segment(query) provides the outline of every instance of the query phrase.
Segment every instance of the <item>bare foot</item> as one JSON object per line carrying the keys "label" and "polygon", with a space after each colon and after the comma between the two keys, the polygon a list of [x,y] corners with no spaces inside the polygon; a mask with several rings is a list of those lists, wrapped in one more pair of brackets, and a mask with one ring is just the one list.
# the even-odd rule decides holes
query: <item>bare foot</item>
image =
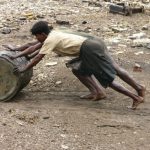
{"label": "bare foot", "polygon": [[86,95],[80,96],[81,99],[93,99],[93,94],[90,94]]}
{"label": "bare foot", "polygon": [[92,94],[93,93],[90,94],[81,96],[80,98],[83,99],[90,99],[94,101],[96,101],[106,98],[106,94],[94,94],[96,93]]}
{"label": "bare foot", "polygon": [[145,93],[146,89],[145,86],[141,86],[141,89],[137,91],[139,96],[143,98],[143,101],[145,97]]}
{"label": "bare foot", "polygon": [[106,98],[106,95],[104,94],[99,94],[95,95],[92,96],[95,96],[91,99],[94,101],[96,101],[101,100]]}
{"label": "bare foot", "polygon": [[139,98],[138,99],[133,101],[132,108],[130,109],[136,110],[136,108],[137,108],[139,104],[144,103],[144,98],[139,96]]}

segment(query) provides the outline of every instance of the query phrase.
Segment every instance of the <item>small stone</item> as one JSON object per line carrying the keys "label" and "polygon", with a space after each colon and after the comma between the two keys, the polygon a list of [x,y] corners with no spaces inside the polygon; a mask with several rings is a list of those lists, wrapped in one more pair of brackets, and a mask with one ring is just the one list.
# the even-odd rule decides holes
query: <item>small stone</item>
{"label": "small stone", "polygon": [[37,15],[36,17],[41,19],[45,17],[42,15]]}
{"label": "small stone", "polygon": [[58,85],[62,84],[62,81],[58,81],[54,84]]}
{"label": "small stone", "polygon": [[87,21],[83,21],[82,24],[87,24]]}
{"label": "small stone", "polygon": [[24,16],[26,17],[33,16],[33,13],[31,12],[27,13],[25,13]]}
{"label": "small stone", "polygon": [[44,116],[43,119],[49,119],[51,117],[47,116]]}
{"label": "small stone", "polygon": [[64,138],[67,136],[64,134],[59,135]]}
{"label": "small stone", "polygon": [[57,62],[48,62],[50,63],[46,63],[45,66],[50,67],[48,66],[53,66],[57,65]]}
{"label": "small stone", "polygon": [[58,127],[59,129],[60,125],[56,124],[52,127]]}
{"label": "small stone", "polygon": [[146,46],[150,43],[150,39],[148,38],[145,38],[141,39],[137,39],[133,41],[133,43],[132,47],[145,47]]}
{"label": "small stone", "polygon": [[142,27],[142,30],[148,30],[150,28],[146,25]]}
{"label": "small stone", "polygon": [[0,24],[0,28],[3,28],[5,26],[2,24]]}
{"label": "small stone", "polygon": [[146,48],[150,49],[150,43],[146,45]]}
{"label": "small stone", "polygon": [[56,140],[51,140],[52,143],[56,142],[54,141]]}
{"label": "small stone", "polygon": [[133,71],[136,72],[142,72],[142,69],[140,65],[136,63],[134,67],[133,66]]}
{"label": "small stone", "polygon": [[66,145],[62,145],[61,146],[63,149],[67,149],[70,148]]}
{"label": "small stone", "polygon": [[56,23],[60,25],[69,25],[71,23],[68,21],[60,20],[56,20]]}
{"label": "small stone", "polygon": [[89,33],[92,31],[91,27],[86,27],[84,30],[84,32]]}
{"label": "small stone", "polygon": [[112,31],[114,31],[116,33],[120,32],[127,31],[127,28],[122,28],[116,27],[112,27]]}
{"label": "small stone", "polygon": [[6,27],[4,28],[2,28],[1,33],[3,34],[7,34],[11,33],[11,29]]}
{"label": "small stone", "polygon": [[145,54],[144,53],[143,51],[142,51],[138,52],[136,52],[135,55]]}
{"label": "small stone", "polygon": [[21,126],[25,125],[24,124],[24,122],[19,120],[16,120],[16,124],[17,123]]}
{"label": "small stone", "polygon": [[8,125],[6,123],[2,123],[3,127],[4,126]]}
{"label": "small stone", "polygon": [[112,44],[119,44],[121,40],[118,38],[116,37],[111,39],[108,41]]}
{"label": "small stone", "polygon": [[145,37],[146,35],[146,33],[142,32],[134,34],[131,36],[129,36],[129,39],[140,39]]}
{"label": "small stone", "polygon": [[22,20],[26,20],[28,18],[24,17],[21,17],[18,19]]}

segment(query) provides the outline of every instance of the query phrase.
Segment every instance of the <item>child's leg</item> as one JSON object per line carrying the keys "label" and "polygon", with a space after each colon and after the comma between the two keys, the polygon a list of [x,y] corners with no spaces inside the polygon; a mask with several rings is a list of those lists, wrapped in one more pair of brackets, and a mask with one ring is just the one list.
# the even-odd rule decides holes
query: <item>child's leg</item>
{"label": "child's leg", "polygon": [[133,93],[124,87],[120,84],[115,82],[114,80],[110,85],[110,87],[119,92],[133,99],[132,109],[136,109],[139,104],[144,102],[142,97],[140,97],[140,96]]}
{"label": "child's leg", "polygon": [[131,86],[137,91],[138,95],[144,98],[145,94],[145,89],[146,91],[145,87],[139,84],[131,77],[127,71],[118,65],[110,55],[107,51],[108,58],[109,57],[110,58],[116,71],[118,76],[125,82]]}
{"label": "child's leg", "polygon": [[101,99],[106,97],[106,93],[103,91],[105,90],[99,82],[94,75],[91,75],[91,79],[90,77],[92,85],[94,86],[97,92],[97,96],[96,94],[95,97],[94,96],[93,100],[99,100],[99,97]]}
{"label": "child's leg", "polygon": [[83,76],[79,74],[76,70],[72,70],[73,74],[88,88],[91,93],[87,95],[83,96],[81,96],[82,99],[86,99],[99,100],[105,98],[106,96],[105,92],[104,92],[102,87],[99,83],[98,85],[98,80],[96,83],[96,80],[94,76],[95,75],[89,76]]}
{"label": "child's leg", "polygon": [[115,68],[117,72],[117,75],[124,81],[131,86],[137,91],[138,95],[144,98],[145,94],[145,87],[137,83],[129,74],[126,70],[122,68],[117,64],[115,64]]}

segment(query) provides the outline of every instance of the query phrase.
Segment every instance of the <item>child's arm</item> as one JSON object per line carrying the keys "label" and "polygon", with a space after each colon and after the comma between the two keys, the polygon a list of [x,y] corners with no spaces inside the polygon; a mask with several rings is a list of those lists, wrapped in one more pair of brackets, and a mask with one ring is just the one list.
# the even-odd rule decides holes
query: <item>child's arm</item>
{"label": "child's arm", "polygon": [[25,71],[30,69],[34,66],[40,62],[45,55],[46,54],[39,54],[37,55],[33,58],[31,62],[28,63],[25,67],[21,68],[15,68],[14,73],[16,73],[21,72],[19,73],[25,72]]}
{"label": "child's arm", "polygon": [[13,46],[9,45],[3,45],[4,47],[11,51],[23,51],[31,46],[33,46],[37,44],[38,43],[40,42],[36,41],[34,42],[33,42],[25,44],[22,46],[15,48]]}
{"label": "child's arm", "polygon": [[42,43],[37,43],[36,45],[32,46],[31,46],[25,50],[19,53],[14,56],[10,56],[11,59],[14,59],[20,57],[25,56],[34,52],[42,47]]}
{"label": "child's arm", "polygon": [[40,50],[37,50],[31,54],[25,57],[29,58],[27,59],[32,59],[34,57],[38,54]]}
{"label": "child's arm", "polygon": [[20,47],[13,49],[16,51],[23,51],[31,46],[33,46],[39,43],[38,41],[34,41],[36,42],[28,43]]}

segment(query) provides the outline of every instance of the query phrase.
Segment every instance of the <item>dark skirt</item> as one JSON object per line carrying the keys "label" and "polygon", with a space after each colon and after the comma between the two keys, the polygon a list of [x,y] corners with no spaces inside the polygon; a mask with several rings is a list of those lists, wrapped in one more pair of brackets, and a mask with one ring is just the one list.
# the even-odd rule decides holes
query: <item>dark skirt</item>
{"label": "dark skirt", "polygon": [[108,87],[113,80],[114,80],[116,73],[116,72],[112,64],[112,62],[110,58],[107,54],[107,49],[103,41],[99,40],[89,39],[85,41],[84,41],[82,45],[80,50],[80,54],[79,58],[76,58],[69,63],[72,64],[72,69],[76,69],[80,75],[87,76],[89,76],[93,74],[101,84],[104,88]]}

